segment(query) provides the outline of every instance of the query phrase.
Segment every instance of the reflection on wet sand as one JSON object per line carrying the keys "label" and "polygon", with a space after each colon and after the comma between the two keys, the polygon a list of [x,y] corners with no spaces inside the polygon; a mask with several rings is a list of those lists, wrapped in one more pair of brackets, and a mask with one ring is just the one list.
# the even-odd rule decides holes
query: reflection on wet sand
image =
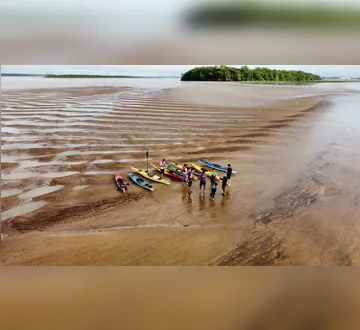
{"label": "reflection on wet sand", "polygon": [[[7,210],[2,213],[2,233],[7,235],[2,248],[2,264],[78,265],[82,264],[107,265],[360,265],[358,216],[360,212],[359,151],[356,146],[360,136],[358,104],[360,100],[356,90],[347,86],[301,87],[224,85],[213,83],[178,87],[164,90],[146,91],[140,88],[103,87],[69,88],[60,91],[48,89],[25,91],[5,91],[2,96],[3,107],[2,114],[2,206]],[[209,187],[200,195],[198,183],[194,183],[191,196],[184,185],[173,179],[169,188],[154,184],[155,192],[149,193],[132,184],[125,195],[117,191],[112,177],[116,169],[125,177],[132,164],[146,169],[145,153],[148,149],[151,162],[157,162],[163,157],[182,163],[207,158],[222,164],[230,162],[238,171],[224,198],[219,185],[214,200],[209,200]],[[18,235],[18,230],[29,230],[28,234]],[[42,232],[31,232],[40,227]]]}
{"label": "reflection on wet sand", "polygon": [[55,186],[48,186],[36,188],[19,195],[17,196],[21,199],[33,198],[35,197],[44,195],[61,189],[65,186],[59,185]]}
{"label": "reflection on wet sand", "polygon": [[8,219],[12,217],[20,216],[38,209],[42,207],[47,203],[45,202],[40,201],[38,202],[32,202],[21,205],[16,206],[16,207],[1,213],[1,221],[7,220]]}

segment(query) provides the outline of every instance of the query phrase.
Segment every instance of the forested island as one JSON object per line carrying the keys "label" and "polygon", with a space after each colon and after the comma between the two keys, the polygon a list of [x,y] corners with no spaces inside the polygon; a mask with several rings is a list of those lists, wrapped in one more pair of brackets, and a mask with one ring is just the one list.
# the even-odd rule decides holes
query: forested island
{"label": "forested island", "polygon": [[234,1],[227,4],[221,2],[193,8],[187,11],[184,17],[184,22],[187,27],[198,29],[209,27],[217,27],[252,26],[264,28],[295,28],[310,29],[319,28],[328,30],[359,30],[360,26],[360,12],[348,6],[339,6],[337,7],[320,5],[315,2],[305,6],[301,4],[287,3],[270,3],[263,1]]}
{"label": "forested island", "polygon": [[306,82],[323,81],[320,76],[310,73],[301,71],[289,70],[277,70],[264,67],[258,67],[254,69],[251,69],[246,66],[239,68],[230,67],[222,65],[220,66],[206,66],[193,68],[182,75],[181,81],[232,81],[255,82]]}
{"label": "forested island", "polygon": [[117,75],[98,75],[80,74],[48,74],[44,76],[46,77],[44,78],[140,78],[138,77],[131,76]]}

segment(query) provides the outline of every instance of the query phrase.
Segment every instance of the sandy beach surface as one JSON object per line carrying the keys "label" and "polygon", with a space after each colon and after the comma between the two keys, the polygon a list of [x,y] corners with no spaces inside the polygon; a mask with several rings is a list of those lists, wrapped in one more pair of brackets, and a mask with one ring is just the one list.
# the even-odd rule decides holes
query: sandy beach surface
{"label": "sandy beach surface", "polygon": [[[360,265],[360,149],[360,84],[352,83],[287,86],[244,85],[233,83],[183,83],[175,79],[84,79],[2,78],[1,103],[1,265]],[[151,192],[131,184],[126,195],[116,190],[113,176],[116,169],[126,178],[132,164],[146,169],[145,153],[148,149],[151,162],[157,163],[163,158],[183,163],[205,158],[225,165],[230,162],[237,172],[226,196],[222,198],[220,186],[214,201],[210,201],[208,186],[205,198],[199,196],[198,182],[194,183],[193,194],[188,196],[180,182],[171,179],[170,187],[154,183],[155,191]]]}

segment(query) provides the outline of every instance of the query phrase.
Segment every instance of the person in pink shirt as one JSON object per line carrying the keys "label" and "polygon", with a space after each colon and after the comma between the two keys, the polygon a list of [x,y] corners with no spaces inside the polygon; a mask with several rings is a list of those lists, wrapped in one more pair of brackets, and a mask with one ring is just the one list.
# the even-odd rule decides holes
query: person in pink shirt
{"label": "person in pink shirt", "polygon": [[187,164],[184,164],[183,169],[182,167],[183,177],[182,182],[186,184],[188,180],[188,171]]}
{"label": "person in pink shirt", "polygon": [[163,160],[160,162],[160,169],[161,175],[161,179],[163,179],[164,174],[166,167],[165,159],[161,159]]}

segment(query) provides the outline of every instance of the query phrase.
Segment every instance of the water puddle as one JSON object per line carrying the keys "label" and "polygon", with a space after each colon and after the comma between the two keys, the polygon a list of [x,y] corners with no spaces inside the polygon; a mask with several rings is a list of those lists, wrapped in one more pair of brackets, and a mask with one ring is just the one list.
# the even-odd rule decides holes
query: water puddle
{"label": "water puddle", "polygon": [[14,208],[8,210],[1,213],[1,221],[7,220],[7,219],[18,216],[26,214],[34,211],[46,205],[47,203],[43,201],[38,201],[40,202],[32,202],[25,204],[17,206]]}
{"label": "water puddle", "polygon": [[96,160],[90,163],[91,164],[100,164],[109,163],[116,162],[115,160],[107,159],[99,159],[101,160]]}
{"label": "water puddle", "polygon": [[3,127],[4,123],[1,123],[1,133],[5,133],[16,134],[24,133],[26,131],[24,130],[12,127]]}
{"label": "water puddle", "polygon": [[4,163],[18,163],[18,156],[13,156],[2,154],[1,155],[1,162]]}
{"label": "water puddle", "polygon": [[9,190],[1,190],[1,198],[3,198],[17,195],[23,192],[21,191],[23,190],[15,189],[11,189]]}
{"label": "water puddle", "polygon": [[14,143],[10,144],[6,144],[2,146],[1,145],[1,150],[5,150],[30,149],[45,148],[49,148],[60,149],[64,147],[60,146],[49,146],[45,143],[40,144],[28,143]]}
{"label": "water puddle", "polygon": [[[88,130],[84,129],[76,128],[57,127],[59,128],[49,129],[41,129],[39,130],[43,133],[53,133],[66,132],[77,133],[81,132],[85,132]],[[34,131],[39,131],[36,129],[34,129]]]}
{"label": "water puddle", "polygon": [[29,141],[30,140],[40,140],[44,138],[42,137],[36,137],[28,135],[23,135],[19,137],[13,136],[11,136],[1,137],[1,141],[8,142],[21,142],[25,140]]}
{"label": "water puddle", "polygon": [[58,178],[74,175],[79,173],[81,172],[55,172],[53,173],[46,173],[42,175],[41,176],[45,178]]}
{"label": "water puddle", "polygon": [[13,172],[7,175],[1,175],[1,180],[7,181],[16,180],[20,180],[35,177],[37,176],[36,173],[24,172]]}
{"label": "water puddle", "polygon": [[23,168],[41,167],[46,166],[65,166],[80,165],[85,164],[87,163],[82,161],[76,162],[56,161],[46,162],[42,162],[30,160],[29,161],[23,160],[20,163],[20,167]]}
{"label": "water puddle", "polygon": [[[69,156],[76,155],[92,155],[101,154],[99,155],[106,154],[114,154],[122,152],[126,152],[124,150],[120,150],[118,151],[83,151],[85,152],[77,151],[66,151],[58,154],[57,157]],[[137,152],[139,151],[135,151],[131,150],[128,152]]]}
{"label": "water puddle", "polygon": [[81,186],[76,186],[72,188],[72,190],[77,191],[77,190],[81,190],[85,189],[89,187],[88,185],[79,185]]}
{"label": "water puddle", "polygon": [[90,172],[86,172],[83,174],[88,175],[112,175],[115,173],[112,171],[88,171]]}
{"label": "water puddle", "polygon": [[[23,142],[24,140],[29,141],[31,141],[44,140],[44,136],[40,136],[26,135],[24,134],[18,137],[14,136],[1,137],[1,140],[7,142]],[[77,138],[75,137],[68,137],[60,135],[52,135],[48,137],[46,137],[46,141],[57,140],[74,140]],[[107,138],[102,138],[92,137],[92,139],[97,140],[104,140],[108,141],[113,139]],[[126,140],[125,138],[121,139],[117,138],[116,140]]]}
{"label": "water puddle", "polygon": [[[76,148],[85,147],[89,146],[89,144],[70,144],[72,143],[66,145],[66,147],[70,149],[72,148]],[[100,144],[99,146],[101,146]]]}
{"label": "water puddle", "polygon": [[109,126],[101,124],[93,123],[88,123],[84,122],[78,123],[74,122],[64,123],[66,122],[56,123],[45,122],[35,121],[24,121],[14,120],[10,122],[8,122],[4,125],[9,126],[24,126],[45,127],[57,127],[61,125],[62,127],[85,126],[107,127]]}
{"label": "water puddle", "polygon": [[[119,160],[116,162],[122,163],[139,162],[145,161],[148,159],[146,158],[126,158]],[[151,161],[154,159],[150,157],[149,156],[148,160]]]}
{"label": "water puddle", "polygon": [[21,199],[33,198],[51,193],[61,189],[65,186],[62,185],[57,185],[53,186],[46,186],[33,189],[18,196]]}
{"label": "water puddle", "polygon": [[31,202],[32,202],[32,198],[29,198],[25,199],[20,199],[20,200],[18,204],[18,205],[22,205],[27,204]]}

